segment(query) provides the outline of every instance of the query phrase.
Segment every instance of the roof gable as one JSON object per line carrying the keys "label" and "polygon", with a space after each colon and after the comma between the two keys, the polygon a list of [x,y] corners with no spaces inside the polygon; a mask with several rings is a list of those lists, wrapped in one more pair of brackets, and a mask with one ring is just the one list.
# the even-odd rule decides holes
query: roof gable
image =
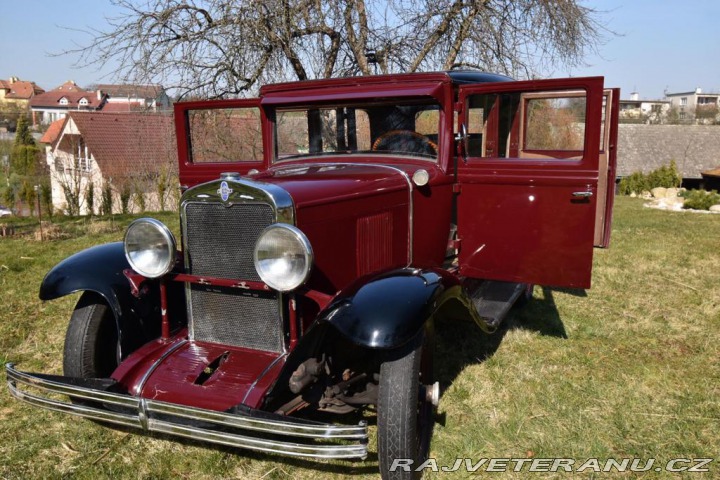
{"label": "roof gable", "polygon": [[66,118],[62,118],[51,123],[49,127],[43,135],[39,142],[44,143],[54,146],[59,138],[62,132],[65,123],[67,119]]}
{"label": "roof gable", "polygon": [[177,158],[173,118],[169,115],[150,113],[113,113],[91,112],[68,112],[70,117],[102,172],[103,176],[118,179],[128,178],[140,174],[155,173],[164,165],[170,164],[175,165]]}

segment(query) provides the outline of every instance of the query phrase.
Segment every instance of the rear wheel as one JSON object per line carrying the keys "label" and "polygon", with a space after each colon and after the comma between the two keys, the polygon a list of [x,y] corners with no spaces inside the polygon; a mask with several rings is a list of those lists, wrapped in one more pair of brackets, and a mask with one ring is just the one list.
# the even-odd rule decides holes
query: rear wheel
{"label": "rear wheel", "polygon": [[84,378],[104,378],[109,377],[118,365],[118,335],[115,319],[110,308],[101,296],[93,292],[85,292],[79,300],[71,317],[66,334],[64,350],[63,367],[65,376]]}
{"label": "rear wheel", "polygon": [[382,478],[396,480],[418,478],[421,473],[413,471],[427,458],[433,421],[433,406],[427,397],[425,385],[432,386],[432,351],[429,342],[423,342],[425,336],[421,335],[405,349],[381,365],[379,386],[377,422],[378,428],[378,459]]}

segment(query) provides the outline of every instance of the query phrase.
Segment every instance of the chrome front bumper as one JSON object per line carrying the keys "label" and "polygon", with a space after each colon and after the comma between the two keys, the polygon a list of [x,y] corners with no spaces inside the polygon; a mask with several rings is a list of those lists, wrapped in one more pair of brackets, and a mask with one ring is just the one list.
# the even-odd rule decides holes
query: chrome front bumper
{"label": "chrome front bumper", "polygon": [[[312,422],[250,409],[245,413],[226,413],[131,396],[81,385],[83,381],[65,377],[23,372],[16,370],[13,364],[9,363],[5,365],[9,392],[18,399],[39,407],[110,423],[225,445],[292,456],[330,459],[349,458],[365,459],[367,455],[367,424],[363,422],[356,426],[347,426]],[[40,395],[32,391],[70,396],[74,399],[93,402],[89,404],[72,403]],[[94,380],[87,380],[89,386]]]}

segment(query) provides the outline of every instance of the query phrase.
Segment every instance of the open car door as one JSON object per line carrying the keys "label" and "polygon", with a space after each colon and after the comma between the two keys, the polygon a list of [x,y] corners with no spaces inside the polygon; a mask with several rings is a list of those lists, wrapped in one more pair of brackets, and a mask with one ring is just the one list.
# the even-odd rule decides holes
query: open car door
{"label": "open car door", "polygon": [[[590,77],[461,86],[459,90],[459,113],[465,133],[464,155],[457,167],[459,262],[460,274],[470,277],[565,287],[586,288],[590,286],[593,244],[605,245],[609,237],[609,210],[612,204],[614,167],[611,162],[612,117],[608,108],[616,104],[612,91],[603,91],[603,77]],[[603,214],[596,234],[598,212]],[[602,170],[604,181],[598,182]]]}
{"label": "open car door", "polygon": [[262,130],[266,122],[264,111],[260,107],[260,98],[213,101],[177,102],[174,107],[175,127],[178,146],[180,177],[185,187],[219,178],[220,173],[229,171],[246,174],[251,170],[264,168],[266,152],[271,150],[271,145],[264,145]]}

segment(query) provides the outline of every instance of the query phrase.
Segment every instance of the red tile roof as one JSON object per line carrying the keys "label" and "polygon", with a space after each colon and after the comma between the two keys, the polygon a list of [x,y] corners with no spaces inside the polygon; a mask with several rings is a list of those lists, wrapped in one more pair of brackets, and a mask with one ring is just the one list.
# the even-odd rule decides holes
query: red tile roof
{"label": "red tile roof", "polygon": [[34,96],[46,92],[41,87],[37,86],[34,82],[18,80],[14,78],[9,81],[0,80],[0,89],[10,90],[5,95],[6,98],[23,99],[29,99]]}
{"label": "red tile roof", "polygon": [[147,109],[141,103],[137,102],[106,102],[101,109],[102,112],[122,112],[141,111]]}
{"label": "red tile roof", "polygon": [[[99,108],[104,100],[98,100],[96,92],[90,91],[74,91],[52,90],[52,91],[37,95],[32,98],[29,103],[31,107],[44,107],[72,109],[83,108],[95,110]],[[84,106],[79,104],[83,97],[89,102]],[[66,98],[68,103],[64,106],[60,102],[62,98]]]}
{"label": "red tile roof", "polygon": [[40,140],[41,143],[45,143],[47,144],[54,145],[59,138],[67,118],[63,118],[58,120],[51,123],[49,127]]}
{"label": "red tile roof", "polygon": [[90,152],[95,159],[104,177],[119,179],[128,178],[137,174],[157,172],[161,166],[169,164],[174,168],[177,160],[173,118],[169,115],[150,113],[113,113],[91,112],[69,112],[69,116],[74,122]]}
{"label": "red tile roof", "polygon": [[78,86],[74,81],[70,80],[69,80],[52,90],[54,91],[71,92],[80,92],[85,91],[85,90]]}

